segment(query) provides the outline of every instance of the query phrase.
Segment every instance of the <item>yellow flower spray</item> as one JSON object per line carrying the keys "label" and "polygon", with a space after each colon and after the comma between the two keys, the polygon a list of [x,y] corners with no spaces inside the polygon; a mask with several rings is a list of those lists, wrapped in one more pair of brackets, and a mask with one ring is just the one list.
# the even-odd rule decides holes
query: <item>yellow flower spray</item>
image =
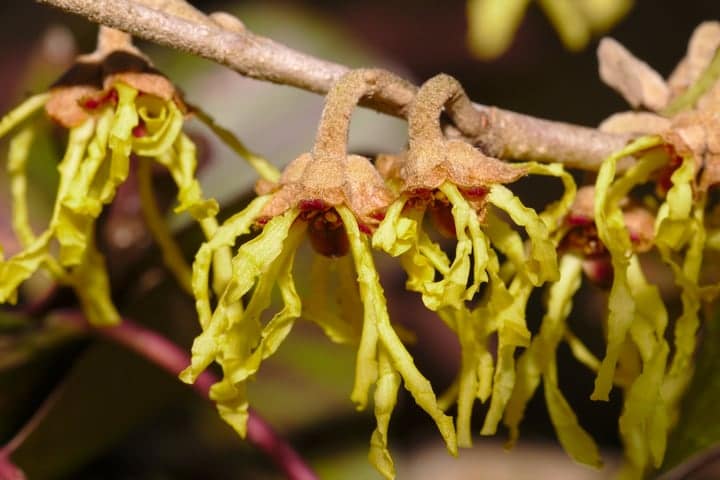
{"label": "yellow flower spray", "polygon": [[[225,377],[210,391],[221,414],[241,435],[245,435],[248,409],[246,394],[247,383],[257,371],[263,360],[274,353],[290,331],[295,320],[303,314],[320,326],[334,341],[351,341],[358,344],[355,380],[351,398],[360,410],[367,406],[370,388],[375,385],[374,399],[377,427],[371,439],[370,460],[386,478],[394,478],[394,466],[387,447],[387,429],[400,384],[404,384],[415,400],[435,421],[451,453],[456,453],[456,439],[452,421],[439,407],[430,383],[418,370],[390,321],[383,292],[371,253],[369,236],[393,198],[380,176],[366,158],[346,153],[350,115],[361,98],[402,80],[380,70],[355,70],[343,76],[329,91],[313,150],[289,163],[276,185],[261,184],[261,195],[244,210],[227,220],[199,250],[193,268],[193,286],[202,333],[193,344],[191,365],[180,375],[184,381],[192,382],[213,360],[222,366]],[[346,307],[362,302],[363,315],[360,326],[354,311],[340,311],[339,318],[317,306],[324,301],[309,299],[304,308],[296,291],[292,273],[295,252],[305,234],[319,253],[333,257],[352,256],[356,280],[347,280],[347,265],[342,258],[335,260],[344,280],[343,295],[347,295]],[[250,232],[254,224],[263,229],[256,237],[241,244],[232,262],[232,278],[212,308],[208,286],[211,257],[218,248],[234,245],[238,238]],[[260,316],[270,305],[272,291],[277,284],[284,306],[264,325]],[[326,278],[315,266],[313,278]]]}

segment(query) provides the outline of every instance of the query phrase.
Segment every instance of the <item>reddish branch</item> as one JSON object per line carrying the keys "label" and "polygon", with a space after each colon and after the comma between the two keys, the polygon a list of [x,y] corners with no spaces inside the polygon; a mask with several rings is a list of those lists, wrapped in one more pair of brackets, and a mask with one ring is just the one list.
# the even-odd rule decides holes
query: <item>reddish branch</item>
{"label": "reddish branch", "polygon": [[[85,17],[94,22],[124,31],[143,39],[200,56],[226,66],[245,76],[261,80],[293,86],[321,94],[327,93],[333,83],[348,71],[348,67],[313,57],[246,30],[240,22],[226,14],[206,16],[182,0],[37,0]],[[604,133],[594,129],[536,118],[516,113],[475,104],[474,108],[466,110],[461,117],[454,117],[461,123],[457,125],[468,140],[481,146],[486,153],[508,159],[562,162],[570,167],[595,170],[606,156],[622,147],[628,140],[628,136]],[[407,108],[417,88],[409,83],[384,89],[362,104],[396,116],[405,117]]]}
{"label": "reddish branch", "polygon": [[[163,336],[125,318],[120,325],[112,327],[94,328],[88,324],[83,314],[77,310],[52,316],[59,324],[103,337],[129,349],[176,377],[191,362],[188,354],[182,349]],[[255,412],[251,408],[249,415],[247,434],[248,441],[269,456],[290,480],[317,480],[317,476],[294,449],[281,437]],[[210,387],[219,380],[210,371],[204,371],[192,386],[203,398],[209,398]],[[0,450],[1,457],[5,450]]]}

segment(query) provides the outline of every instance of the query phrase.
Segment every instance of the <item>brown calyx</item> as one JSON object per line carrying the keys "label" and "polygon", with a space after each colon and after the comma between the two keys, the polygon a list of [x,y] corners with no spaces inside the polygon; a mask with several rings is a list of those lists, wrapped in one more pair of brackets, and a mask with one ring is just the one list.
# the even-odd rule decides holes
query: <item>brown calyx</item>
{"label": "brown calyx", "polygon": [[349,72],[336,83],[328,94],[313,150],[297,158],[286,167],[277,185],[273,189],[266,184],[260,185],[258,190],[267,193],[274,191],[273,196],[262,212],[262,216],[273,217],[304,203],[315,202],[331,207],[346,205],[356,216],[362,228],[367,229],[378,224],[384,211],[394,198],[378,172],[366,157],[347,154],[347,138],[351,114],[360,99],[364,96],[373,94],[391,84],[404,81],[385,71],[360,69]]}
{"label": "brown calyx", "polygon": [[447,180],[462,188],[488,187],[493,184],[513,182],[527,173],[525,169],[485,155],[471,145],[461,140],[447,139],[443,134],[440,123],[440,116],[444,109],[454,121],[455,112],[462,111],[472,105],[461,85],[453,78],[444,74],[433,77],[422,85],[410,107],[408,120],[409,126],[410,146],[405,160],[399,168],[399,176],[403,183],[403,191],[409,191],[420,188],[436,189]]}
{"label": "brown calyx", "polygon": [[49,117],[65,128],[72,128],[85,122],[95,110],[108,102],[115,102],[118,98],[114,93],[114,85],[121,81],[142,93],[156,96],[166,101],[173,100],[185,111],[185,107],[180,95],[171,82],[151,65],[149,60],[133,46],[129,35],[106,27],[101,27],[98,38],[98,47],[94,53],[79,56],[76,61],[50,88],[51,96],[45,107]]}

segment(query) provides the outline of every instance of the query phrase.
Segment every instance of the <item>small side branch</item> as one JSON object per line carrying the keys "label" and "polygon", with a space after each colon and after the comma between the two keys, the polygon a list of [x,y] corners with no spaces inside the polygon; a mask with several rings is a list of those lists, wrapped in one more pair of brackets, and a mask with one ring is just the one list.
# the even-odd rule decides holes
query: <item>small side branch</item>
{"label": "small side branch", "polygon": [[[150,41],[205,58],[226,66],[247,77],[292,86],[324,95],[336,81],[350,69],[345,66],[316,58],[244,29],[239,22],[234,28],[228,28],[201,13],[182,0],[36,0],[82,16],[93,22],[121,30]],[[536,118],[508,111],[475,104],[475,110],[467,113],[479,117],[460,124],[479,126],[462,132],[469,141],[480,145],[487,153],[508,159],[561,162],[572,167],[595,171],[603,159],[624,146],[628,140],[628,136],[604,133],[594,129]],[[407,108],[416,91],[413,85],[392,85],[370,98],[363,101],[362,105],[396,116],[405,117]]]}
{"label": "small side branch", "polygon": [[[61,325],[77,329],[102,337],[125,347],[176,377],[190,362],[190,358],[185,351],[163,336],[127,319],[117,326],[97,328],[92,327],[80,311],[67,311],[61,313],[53,314],[52,319]],[[317,480],[317,476],[294,449],[281,437],[277,434],[267,422],[251,409],[249,413],[247,436],[248,441],[269,456],[290,480]],[[208,399],[211,386],[219,380],[215,375],[206,369],[191,387],[201,396]]]}

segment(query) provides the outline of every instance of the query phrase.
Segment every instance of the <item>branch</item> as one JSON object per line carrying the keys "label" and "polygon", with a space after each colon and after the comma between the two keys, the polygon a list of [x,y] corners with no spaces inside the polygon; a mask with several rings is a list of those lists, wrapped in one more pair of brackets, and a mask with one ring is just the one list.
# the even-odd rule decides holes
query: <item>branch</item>
{"label": "branch", "polygon": [[[87,332],[106,338],[131,350],[176,377],[191,362],[186,352],[163,336],[127,319],[123,319],[120,325],[111,327],[93,328],[80,311],[68,311],[52,315],[52,319],[61,325]],[[296,451],[281,437],[254,411],[250,408],[247,430],[247,438],[249,442],[269,456],[290,480],[317,480],[317,477]],[[204,371],[191,387],[204,398],[209,399],[210,387],[218,381],[217,377],[209,371]]]}
{"label": "branch", "polygon": [[[296,87],[320,94],[326,94],[334,82],[350,69],[346,66],[318,59],[246,30],[239,21],[233,24],[225,16],[212,18],[206,16],[182,0],[36,0],[82,16],[91,21],[127,32],[137,37],[205,58],[226,66],[247,77]],[[590,128],[540,119],[491,107],[475,104],[475,109],[466,113],[477,118],[461,122],[463,135],[471,142],[481,145],[486,153],[507,159],[561,162],[570,167],[596,171],[603,159],[626,144],[629,136],[605,133]],[[408,84],[392,86],[363,101],[362,105],[399,117],[405,117],[407,108],[416,91],[416,87]]]}

